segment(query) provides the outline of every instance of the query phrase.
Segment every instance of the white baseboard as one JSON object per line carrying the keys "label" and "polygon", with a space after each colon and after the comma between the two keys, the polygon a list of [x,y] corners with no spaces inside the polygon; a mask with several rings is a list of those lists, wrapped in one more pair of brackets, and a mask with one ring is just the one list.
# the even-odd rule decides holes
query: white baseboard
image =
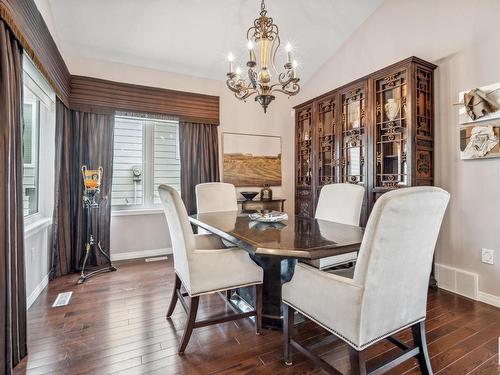
{"label": "white baseboard", "polygon": [[435,274],[439,289],[440,288],[485,303],[492,305],[496,307],[500,307],[500,296],[492,295],[479,290],[479,275],[457,268],[435,263]]}
{"label": "white baseboard", "polygon": [[143,258],[161,256],[172,254],[172,248],[164,248],[160,249],[142,250],[129,252],[119,253],[111,253],[111,260],[114,261],[126,260]]}
{"label": "white baseboard", "polygon": [[479,292],[478,295],[478,300],[487,304],[489,304],[500,308],[500,297],[486,293],[482,292]]}
{"label": "white baseboard", "polygon": [[27,300],[27,307],[25,308],[29,309],[34,302],[35,302],[38,297],[47,286],[49,281],[49,276],[48,273],[36,287],[28,297]]}

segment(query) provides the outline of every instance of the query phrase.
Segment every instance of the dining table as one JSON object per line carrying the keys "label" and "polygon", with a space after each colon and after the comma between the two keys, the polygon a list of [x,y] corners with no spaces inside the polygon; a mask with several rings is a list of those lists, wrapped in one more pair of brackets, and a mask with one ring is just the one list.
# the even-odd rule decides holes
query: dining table
{"label": "dining table", "polygon": [[[243,249],[249,253],[251,258],[264,269],[263,292],[263,326],[269,328],[281,328],[283,319],[281,297],[281,285],[291,280],[296,263],[301,260],[311,260],[353,252],[359,249],[363,236],[363,229],[359,227],[302,216],[288,215],[288,219],[280,222],[268,223],[252,220],[249,216],[249,212],[235,211],[226,212],[210,212],[191,215],[189,219],[192,224],[216,235],[237,247]],[[250,309],[254,304],[254,298],[252,288],[239,288],[231,293],[229,300],[235,309],[242,311]]]}

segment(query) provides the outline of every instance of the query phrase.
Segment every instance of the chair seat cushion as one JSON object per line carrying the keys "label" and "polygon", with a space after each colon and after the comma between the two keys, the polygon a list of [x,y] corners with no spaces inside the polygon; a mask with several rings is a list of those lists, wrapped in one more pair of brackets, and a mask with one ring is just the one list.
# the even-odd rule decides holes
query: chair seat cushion
{"label": "chair seat cushion", "polygon": [[215,250],[211,249],[198,249],[189,255],[190,281],[190,286],[191,290],[187,290],[191,296],[206,294],[250,285],[259,284],[263,283],[263,269],[254,262],[246,251],[236,248],[228,248]]}
{"label": "chair seat cushion", "polygon": [[312,266],[321,270],[340,265],[347,263],[356,261],[357,257],[357,252],[352,252],[344,254],[329,257],[312,260],[302,260],[302,262],[306,263]]}
{"label": "chair seat cushion", "polygon": [[316,269],[310,266],[300,263],[296,266],[293,278],[290,282],[283,284],[282,291],[283,302],[294,308],[309,318],[344,340],[352,346],[358,348],[360,344],[359,328],[360,324],[361,304],[363,288],[355,283],[350,279]]}

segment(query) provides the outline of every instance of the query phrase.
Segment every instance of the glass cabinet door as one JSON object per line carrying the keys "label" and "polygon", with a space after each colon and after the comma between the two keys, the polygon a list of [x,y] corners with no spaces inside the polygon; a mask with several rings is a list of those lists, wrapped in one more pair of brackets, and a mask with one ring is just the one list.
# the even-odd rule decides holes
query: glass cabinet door
{"label": "glass cabinet door", "polygon": [[364,87],[357,88],[341,95],[342,132],[341,153],[341,176],[342,182],[346,182],[364,184],[366,179],[364,166],[365,162],[366,142],[366,91]]}
{"label": "glass cabinet door", "polygon": [[318,109],[317,140],[318,144],[317,148],[318,152],[318,164],[317,183],[318,187],[335,182],[336,180],[335,172],[336,168],[335,142],[336,132],[336,106],[335,99],[332,97],[321,101],[318,105]]}
{"label": "glass cabinet door", "polygon": [[297,172],[296,170],[297,186],[311,186],[312,160],[312,147],[311,149],[312,141],[312,109],[310,106],[298,111],[297,116],[296,138],[297,146]]}
{"label": "glass cabinet door", "polygon": [[375,81],[375,97],[376,113],[375,136],[375,187],[389,188],[393,188],[405,186],[409,185],[408,176],[407,155],[408,129],[409,115],[407,112],[407,107],[408,73],[406,69],[402,69]]}

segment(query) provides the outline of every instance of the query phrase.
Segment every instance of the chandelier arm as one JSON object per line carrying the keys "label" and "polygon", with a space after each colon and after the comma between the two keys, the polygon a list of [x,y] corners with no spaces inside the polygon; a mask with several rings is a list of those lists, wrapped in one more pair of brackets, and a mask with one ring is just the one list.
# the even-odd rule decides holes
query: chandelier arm
{"label": "chandelier arm", "polygon": [[256,94],[258,92],[255,90],[252,89],[248,90],[244,90],[247,92],[243,95],[239,95],[236,93],[235,92],[235,97],[240,100],[244,100],[251,96]]}
{"label": "chandelier arm", "polygon": [[278,87],[276,87],[281,85],[276,84],[272,86],[271,85],[270,91],[273,92],[280,92],[288,95],[291,96],[298,94],[300,91],[300,86],[297,82],[292,82],[292,83],[285,86]]}

